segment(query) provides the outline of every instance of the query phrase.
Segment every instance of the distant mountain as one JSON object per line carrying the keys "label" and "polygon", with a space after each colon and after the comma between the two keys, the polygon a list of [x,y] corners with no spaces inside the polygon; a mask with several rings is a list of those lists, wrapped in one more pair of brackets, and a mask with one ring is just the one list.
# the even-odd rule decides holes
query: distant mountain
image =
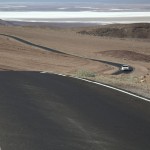
{"label": "distant mountain", "polygon": [[124,4],[131,3],[150,3],[150,1],[148,0],[128,0],[124,1],[120,0],[91,0],[93,1],[89,0],[42,0],[44,1],[38,0],[0,0],[0,2],[5,2],[5,3],[9,2],[13,3],[12,2],[18,3],[16,2],[20,3],[19,2],[29,3],[27,2],[33,2],[37,3],[38,2],[43,2],[41,3],[46,2],[53,2],[58,3],[56,2],[63,3],[65,2],[70,3],[76,3],[74,2],[83,3],[89,2],[94,3],[98,3],[96,2],[101,3],[110,3],[108,4],[114,3],[118,3],[116,4],[121,3],[126,3]]}
{"label": "distant mountain", "polygon": [[137,23],[135,24],[120,24],[106,25],[93,28],[92,27],[84,29],[78,32],[78,33],[82,34],[86,34],[96,36],[112,37],[125,38],[149,38],[150,40],[150,24],[148,23]]}
{"label": "distant mountain", "polygon": [[3,26],[12,26],[14,24],[11,22],[5,21],[0,19],[0,25]]}

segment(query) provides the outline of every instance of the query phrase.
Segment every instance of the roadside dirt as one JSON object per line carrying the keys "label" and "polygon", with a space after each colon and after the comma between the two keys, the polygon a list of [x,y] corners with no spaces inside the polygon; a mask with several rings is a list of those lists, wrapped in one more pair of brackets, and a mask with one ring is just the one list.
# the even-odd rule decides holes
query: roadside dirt
{"label": "roadside dirt", "polygon": [[0,26],[0,33],[8,34],[17,36],[37,44],[41,45],[67,53],[85,57],[97,59],[119,63],[124,64],[128,64],[134,67],[134,72],[131,74],[126,74],[114,76],[110,75],[117,69],[111,66],[97,62],[70,56],[65,56],[61,54],[57,54],[37,48],[32,47],[21,43],[6,37],[0,36],[0,70],[23,70],[46,71],[53,72],[62,73],[70,75],[78,75],[79,71],[94,73],[94,77],[92,79],[128,90],[139,94],[145,96],[150,98],[150,57],[150,45],[148,41],[141,40],[137,39],[121,39],[117,38],[95,37],[94,36],[77,34],[77,29],[59,29],[51,28],[17,27],[12,27]]}
{"label": "roadside dirt", "polygon": [[99,54],[103,56],[109,56],[117,58],[122,58],[126,60],[138,61],[150,63],[150,55],[147,55],[139,53],[133,51],[123,50],[111,50],[107,51],[103,51],[96,54]]}
{"label": "roadside dirt", "polygon": [[22,44],[16,41],[6,37],[0,36],[0,69],[3,70],[24,70],[45,71],[49,71],[61,73],[70,73],[70,74],[76,71],[76,70],[84,68],[84,69],[91,70],[95,72],[100,72],[105,69],[109,69],[110,68],[106,65],[97,62],[89,61],[91,60],[81,59],[76,57],[68,56],[62,54],[58,54],[48,51],[32,47],[25,44]]}

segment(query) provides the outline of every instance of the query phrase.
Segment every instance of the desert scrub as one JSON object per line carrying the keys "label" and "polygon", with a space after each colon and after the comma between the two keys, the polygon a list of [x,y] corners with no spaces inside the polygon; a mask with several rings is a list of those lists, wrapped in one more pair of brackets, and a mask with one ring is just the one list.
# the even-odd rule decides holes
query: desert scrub
{"label": "desert scrub", "polygon": [[150,82],[148,81],[148,77],[143,80],[142,80],[138,77],[130,75],[116,76],[112,75],[108,75],[104,76],[105,75],[100,75],[96,77],[95,80],[102,83],[111,85],[112,86],[118,87],[118,88],[126,90],[137,94],[145,97],[150,98],[150,84],[149,84]]}
{"label": "desert scrub", "polygon": [[96,73],[84,70],[80,70],[76,72],[76,76],[81,78],[85,78],[93,80],[101,83],[106,84],[122,89],[126,90],[130,92],[135,93],[142,96],[149,98],[150,98],[150,76],[148,76],[145,78],[144,79],[140,77],[131,75],[117,75],[119,76],[111,75],[104,75],[96,74]]}
{"label": "desert scrub", "polygon": [[90,71],[84,70],[79,70],[76,72],[76,76],[82,78],[94,78],[96,75],[96,73]]}

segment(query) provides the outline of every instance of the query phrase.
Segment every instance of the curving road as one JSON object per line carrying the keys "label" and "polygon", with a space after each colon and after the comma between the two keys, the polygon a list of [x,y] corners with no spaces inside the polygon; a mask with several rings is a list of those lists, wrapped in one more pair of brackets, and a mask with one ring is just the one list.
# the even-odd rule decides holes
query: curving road
{"label": "curving road", "polygon": [[5,72],[0,72],[0,146],[1,150],[143,150],[150,150],[150,103],[145,101],[114,90],[76,79],[50,74],[43,74],[36,72],[14,72],[9,71]]}
{"label": "curving road", "polygon": [[43,49],[49,51],[60,54],[65,55],[67,55],[80,58],[82,59],[86,59],[94,61],[99,62],[113,66],[118,68],[118,71],[114,72],[113,75],[118,75],[124,73],[130,73],[134,70],[132,66],[130,66],[130,71],[124,71],[120,70],[120,69],[123,64],[117,63],[106,61],[94,59],[84,57],[71,54],[70,54],[63,52],[62,52],[58,50],[53,49],[43,46],[36,44],[33,43],[18,37],[11,35],[4,34],[0,34],[1,36],[5,36],[16,40],[23,43],[34,47]]}

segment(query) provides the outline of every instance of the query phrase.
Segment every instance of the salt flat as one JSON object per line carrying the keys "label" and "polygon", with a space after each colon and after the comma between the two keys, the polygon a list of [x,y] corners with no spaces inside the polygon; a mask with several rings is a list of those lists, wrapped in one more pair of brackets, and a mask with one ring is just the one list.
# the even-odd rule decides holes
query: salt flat
{"label": "salt flat", "polygon": [[18,21],[40,22],[66,22],[71,23],[69,22],[86,23],[95,23],[102,24],[121,23],[127,23],[146,22],[150,22],[150,12],[103,12],[85,11],[29,11],[25,12],[19,11],[0,11],[0,18],[5,20]]}

